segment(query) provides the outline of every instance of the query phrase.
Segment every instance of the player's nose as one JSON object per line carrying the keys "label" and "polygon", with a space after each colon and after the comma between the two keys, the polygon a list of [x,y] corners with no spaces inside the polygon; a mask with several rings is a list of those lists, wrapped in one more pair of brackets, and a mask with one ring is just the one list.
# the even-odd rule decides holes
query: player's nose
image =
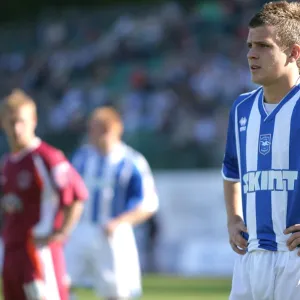
{"label": "player's nose", "polygon": [[258,54],[255,49],[252,48],[248,50],[247,56],[248,60],[255,59],[259,58],[258,57]]}
{"label": "player's nose", "polygon": [[21,125],[22,124],[17,123],[15,125],[14,123],[13,130],[16,135],[20,135],[23,131],[23,129]]}

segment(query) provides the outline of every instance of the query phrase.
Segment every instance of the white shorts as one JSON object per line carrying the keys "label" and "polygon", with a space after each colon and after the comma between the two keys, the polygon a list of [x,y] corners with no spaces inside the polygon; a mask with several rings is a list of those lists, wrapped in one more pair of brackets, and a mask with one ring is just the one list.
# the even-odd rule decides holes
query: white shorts
{"label": "white shorts", "polygon": [[[132,227],[128,224],[122,224],[115,230],[114,234],[111,238],[107,238],[100,227],[88,224],[78,224],[66,246],[65,252],[66,256],[67,268],[73,285],[92,284],[99,296],[107,298],[119,297],[124,298],[131,298],[141,296],[141,275],[137,248]],[[88,277],[91,282],[86,282]]]}
{"label": "white shorts", "polygon": [[238,257],[235,263],[233,274],[232,288],[229,300],[300,300],[300,258],[297,254],[298,250],[290,252],[277,252],[258,250]]}

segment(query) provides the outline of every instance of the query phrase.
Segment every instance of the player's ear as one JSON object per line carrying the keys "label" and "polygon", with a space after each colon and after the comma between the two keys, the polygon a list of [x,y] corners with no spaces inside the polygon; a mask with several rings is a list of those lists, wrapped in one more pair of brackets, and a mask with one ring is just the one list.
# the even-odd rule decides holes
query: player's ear
{"label": "player's ear", "polygon": [[288,58],[291,63],[296,62],[300,59],[300,45],[298,44],[294,44],[292,47]]}
{"label": "player's ear", "polygon": [[37,112],[35,107],[33,107],[32,112],[32,119],[35,125],[36,128],[38,120]]}
{"label": "player's ear", "polygon": [[122,123],[120,126],[120,136],[122,136],[124,132],[124,127]]}
{"label": "player's ear", "polygon": [[120,139],[123,135],[124,131],[124,126],[122,122],[121,121],[118,125],[118,130],[117,128],[118,131],[118,135],[119,133]]}
{"label": "player's ear", "polygon": [[36,130],[37,124],[37,116],[34,114],[32,117],[32,122],[34,130]]}

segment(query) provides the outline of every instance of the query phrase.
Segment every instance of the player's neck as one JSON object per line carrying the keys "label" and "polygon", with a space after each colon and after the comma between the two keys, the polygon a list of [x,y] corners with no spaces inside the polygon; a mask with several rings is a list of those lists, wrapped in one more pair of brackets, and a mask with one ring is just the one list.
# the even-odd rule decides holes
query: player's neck
{"label": "player's neck", "polygon": [[263,86],[264,94],[264,98],[265,102],[272,104],[276,104],[280,102],[289,92],[295,85],[300,83],[299,80],[299,74],[297,73],[292,76],[280,79],[272,84],[267,86]]}
{"label": "player's neck", "polygon": [[113,141],[115,142],[108,143],[104,145],[100,145],[98,146],[98,150],[101,154],[105,156],[110,154],[115,148],[118,144],[119,146],[119,142]]}
{"label": "player's neck", "polygon": [[24,144],[10,143],[11,153],[15,154],[18,153],[25,151],[34,147],[41,141],[35,136],[32,137],[28,139],[29,140],[23,143]]}

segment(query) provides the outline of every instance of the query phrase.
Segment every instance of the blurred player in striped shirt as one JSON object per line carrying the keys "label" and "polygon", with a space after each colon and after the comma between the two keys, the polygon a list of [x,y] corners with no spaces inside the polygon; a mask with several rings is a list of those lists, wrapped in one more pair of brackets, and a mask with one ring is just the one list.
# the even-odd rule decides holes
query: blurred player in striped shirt
{"label": "blurred player in striped shirt", "polygon": [[66,251],[68,266],[71,278],[74,285],[81,282],[83,276],[91,276],[93,280],[93,286],[100,296],[110,300],[123,299],[129,299],[141,295],[141,287],[140,268],[135,238],[133,231],[133,226],[149,219],[158,210],[158,199],[152,174],[146,159],[139,153],[122,142],[123,125],[120,115],[112,108],[105,107],[97,109],[93,112],[89,121],[89,134],[90,144],[78,149],[73,158],[73,164],[83,178],[89,190],[90,198],[85,204],[84,210],[81,220],[68,245]]}
{"label": "blurred player in striped shirt", "polygon": [[253,92],[239,96],[232,108],[230,115],[227,142],[223,166],[224,188],[227,209],[230,243],[234,251],[241,255],[237,260],[234,269],[232,288],[230,300],[279,300],[284,299],[295,300],[300,299],[300,259],[297,247],[300,243],[300,141],[299,137],[300,127],[300,82],[299,77],[300,43],[300,3],[282,1],[268,3],[250,21],[248,39],[248,61],[253,81],[262,86]]}

